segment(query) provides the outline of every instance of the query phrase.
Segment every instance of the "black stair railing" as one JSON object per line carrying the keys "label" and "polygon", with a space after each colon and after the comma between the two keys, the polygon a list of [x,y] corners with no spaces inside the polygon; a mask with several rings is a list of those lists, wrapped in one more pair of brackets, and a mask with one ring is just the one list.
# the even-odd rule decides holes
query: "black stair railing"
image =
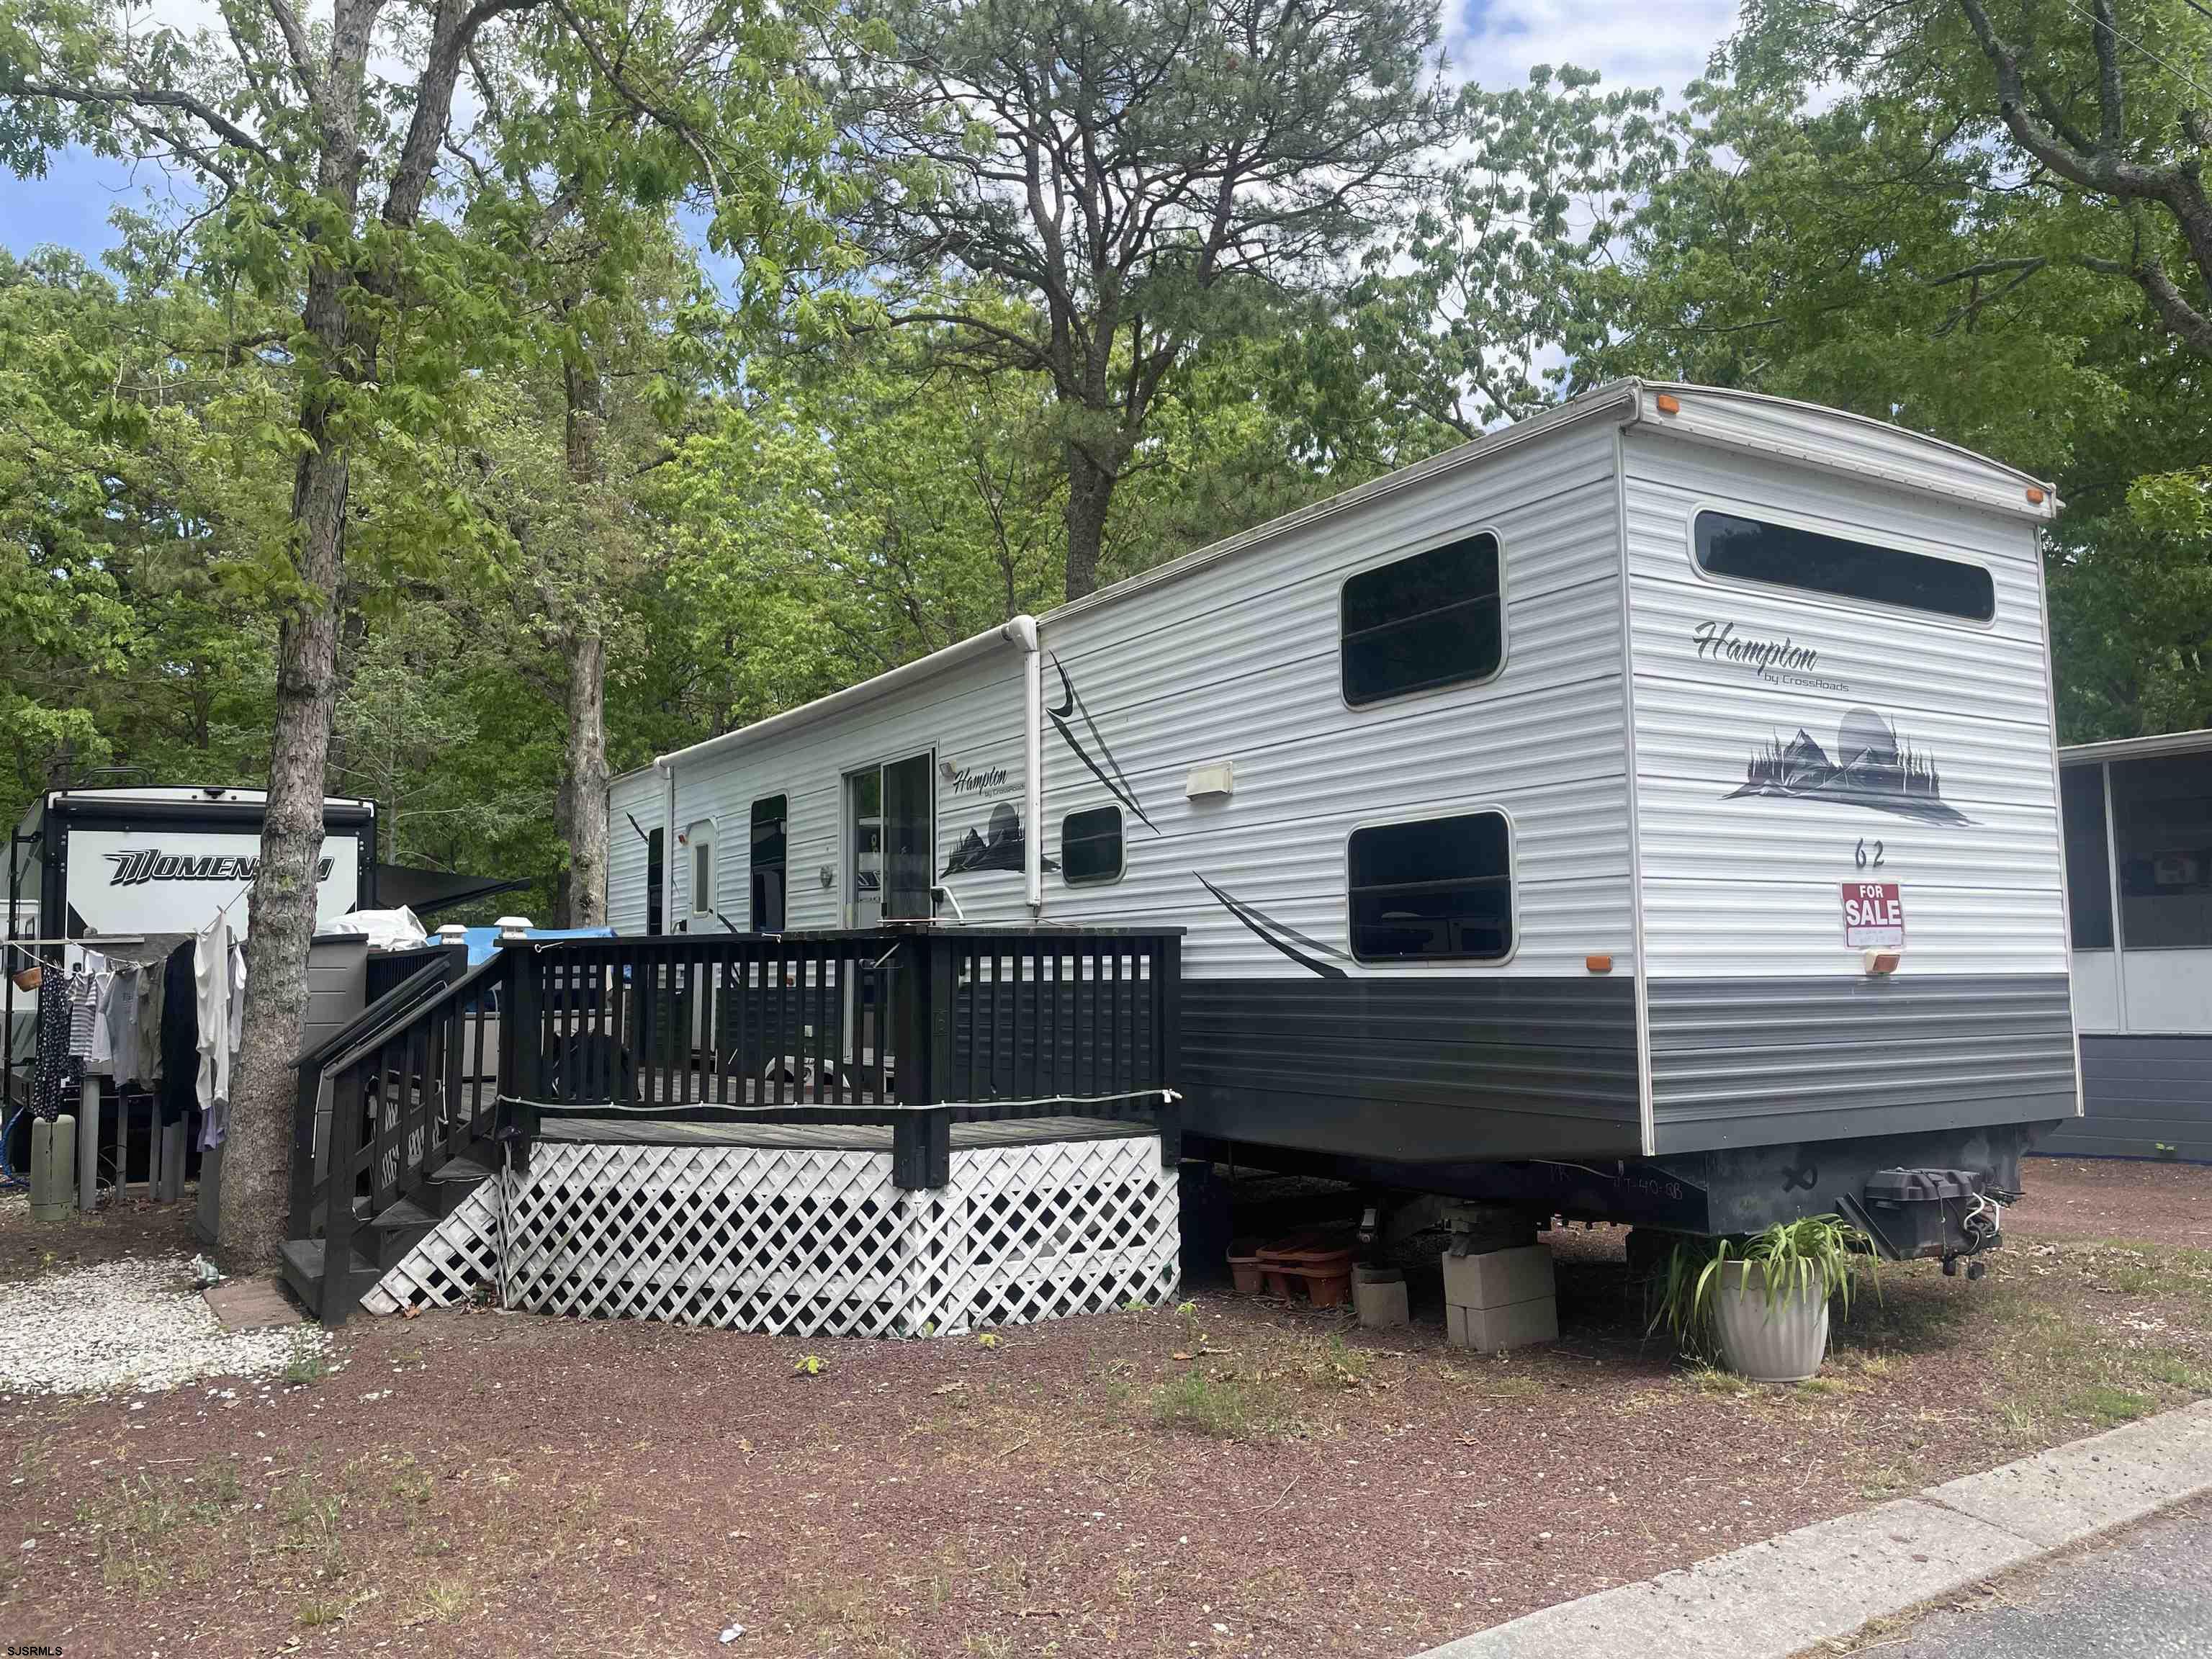
{"label": "black stair railing", "polygon": [[301,1054],[296,1061],[296,1093],[288,1193],[289,1237],[303,1238],[319,1236],[319,1212],[328,1147],[321,1096],[328,1066],[334,1059],[375,1035],[392,1030],[410,1019],[422,1005],[466,969],[465,948],[438,951],[410,966],[410,971],[376,995],[348,1023]]}

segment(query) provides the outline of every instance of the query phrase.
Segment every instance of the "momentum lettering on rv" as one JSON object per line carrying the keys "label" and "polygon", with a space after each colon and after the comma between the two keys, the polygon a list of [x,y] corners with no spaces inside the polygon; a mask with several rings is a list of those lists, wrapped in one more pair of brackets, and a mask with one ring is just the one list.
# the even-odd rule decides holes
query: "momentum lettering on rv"
{"label": "momentum lettering on rv", "polygon": [[[152,848],[103,854],[114,866],[110,885],[137,885],[151,881],[251,881],[256,877],[260,861],[258,855],[172,854]],[[334,860],[326,856],[318,862],[317,880],[327,879],[334,866]]]}

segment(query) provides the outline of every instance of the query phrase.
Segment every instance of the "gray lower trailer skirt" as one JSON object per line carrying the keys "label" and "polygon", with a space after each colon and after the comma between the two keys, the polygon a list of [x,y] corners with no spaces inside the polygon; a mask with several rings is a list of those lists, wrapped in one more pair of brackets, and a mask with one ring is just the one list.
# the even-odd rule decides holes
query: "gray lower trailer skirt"
{"label": "gray lower trailer skirt", "polygon": [[[1443,975],[1334,979],[1186,977],[1180,1072],[1188,1130],[1218,1143],[1382,1164],[1455,1164],[1493,1160],[1635,1158],[1644,1152],[1638,1101],[1634,982],[1625,975],[1547,977]],[[2048,1123],[2075,1115],[2076,1091],[2069,984],[2065,975],[1905,975],[1653,980],[1648,992],[1656,1154],[1662,1157]]]}

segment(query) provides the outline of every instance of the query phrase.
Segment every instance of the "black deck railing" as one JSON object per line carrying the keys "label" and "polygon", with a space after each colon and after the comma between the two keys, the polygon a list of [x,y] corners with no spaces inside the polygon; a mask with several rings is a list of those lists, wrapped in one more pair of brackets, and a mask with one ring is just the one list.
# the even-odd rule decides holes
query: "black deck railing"
{"label": "black deck railing", "polygon": [[[362,1016],[302,1058],[292,1173],[292,1237],[323,1279],[318,1309],[327,1323],[343,1316],[366,1267],[353,1248],[358,1229],[374,1228],[380,1249],[434,1218],[422,1197],[443,1171],[477,1175],[506,1157],[525,1161],[544,1116],[593,1113],[890,1125],[895,1180],[910,1189],[946,1183],[954,1121],[1073,1114],[1154,1121],[1172,1157],[1180,1121],[1169,1098],[1179,1036],[1180,942],[1176,931],[925,926],[779,935],[715,934],[515,941],[473,969],[458,950],[420,954]],[[321,1134],[317,1127],[325,1081],[330,1103]]]}

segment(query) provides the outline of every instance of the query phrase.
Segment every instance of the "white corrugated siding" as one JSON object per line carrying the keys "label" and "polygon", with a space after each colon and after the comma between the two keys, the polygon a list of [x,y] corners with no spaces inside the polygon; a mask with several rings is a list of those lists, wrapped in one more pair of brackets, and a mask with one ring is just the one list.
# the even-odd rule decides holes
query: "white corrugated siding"
{"label": "white corrugated siding", "polygon": [[[1648,969],[1652,976],[1855,975],[1862,960],[1843,939],[1840,884],[1860,879],[1900,884],[1907,939],[1902,973],[1983,975],[2063,973],[2066,967],[2063,885],[2035,526],[1947,496],[1672,440],[1638,428],[1626,439],[1641,848]],[[1706,576],[1693,562],[1691,520],[1699,507],[1730,509],[1984,565],[1994,577],[1996,617],[1984,626]],[[1842,721],[1857,709],[1871,710],[1939,770],[1942,800],[1971,822],[1936,823],[1833,798],[1731,797],[1754,751],[1804,732],[1835,760]],[[1842,686],[1795,684],[1696,653],[1693,628],[1708,619],[1735,623],[1737,636],[1788,641],[1820,653],[1808,678]],[[1955,453],[1874,428],[1790,410],[1790,432],[1807,443],[1881,444],[1875,459],[1896,471],[1921,458],[1945,486],[1957,487]]]}
{"label": "white corrugated siding", "polygon": [[[971,828],[981,835],[1000,805],[1022,812],[1024,775],[1022,651],[1010,642],[898,693],[727,751],[708,753],[676,766],[676,821],[682,826],[712,818],[716,827],[716,908],[743,926],[749,921],[750,809],[754,799],[787,794],[787,927],[794,930],[842,927],[849,872],[843,851],[842,780],[848,772],[933,750],[938,762],[964,768],[1003,767],[1006,781],[987,796],[956,793],[937,775],[934,878],[943,872],[952,850]],[[1021,871],[965,872],[945,878],[969,921],[1011,922],[1026,919]],[[672,915],[689,914],[689,860],[678,860]]]}
{"label": "white corrugated siding", "polygon": [[645,933],[647,916],[647,882],[648,845],[640,829],[648,833],[659,826],[665,803],[661,777],[650,767],[615,777],[609,785],[608,923],[620,934]]}
{"label": "white corrugated siding", "polygon": [[[1181,575],[1041,620],[1048,706],[1063,699],[1055,659],[1066,671],[1154,826],[1125,817],[1126,875],[1115,884],[1070,887],[1054,872],[1044,881],[1048,916],[1061,921],[1153,921],[1186,927],[1186,976],[1306,976],[1219,906],[1196,878],[1201,875],[1283,925],[1348,952],[1346,842],[1358,826],[1500,807],[1513,820],[1517,950],[1504,963],[1389,963],[1375,973],[1583,976],[1586,955],[1632,951],[1613,427],[1593,422],[1547,434],[1382,496],[1357,510],[1314,518],[1274,539]],[[1340,694],[1339,593],[1347,575],[1486,528],[1500,538],[1505,599],[1505,665],[1493,679],[1350,709]],[[1112,804],[1113,797],[1048,726],[1044,738],[1046,851],[1057,860],[1061,823],[1069,812]],[[1191,767],[1233,763],[1234,796],[1193,802],[1183,793]]]}

